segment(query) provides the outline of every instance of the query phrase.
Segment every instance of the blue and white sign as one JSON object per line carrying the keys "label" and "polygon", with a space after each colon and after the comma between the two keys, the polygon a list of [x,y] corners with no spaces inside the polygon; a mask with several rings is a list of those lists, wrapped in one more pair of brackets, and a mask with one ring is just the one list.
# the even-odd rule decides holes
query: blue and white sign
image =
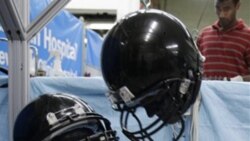
{"label": "blue and white sign", "polygon": [[[8,68],[8,49],[7,45],[8,47],[7,41],[5,41],[6,37],[3,30],[1,26],[0,27],[0,67],[7,68]],[[0,72],[0,75],[4,74]]]}
{"label": "blue and white sign", "polygon": [[[83,23],[75,17],[68,12],[63,10],[50,22],[43,28],[41,32],[40,32],[31,40],[30,45],[34,47],[37,47],[39,56],[38,64],[38,68],[46,71],[47,75],[52,76],[60,75],[61,76],[78,76],[82,75],[82,62],[83,28]],[[43,0],[45,1],[37,0],[31,0],[30,4],[32,5],[31,13],[30,18],[32,22],[35,18],[39,15],[41,11],[47,7],[51,0]]]}
{"label": "blue and white sign", "polygon": [[[38,55],[37,68],[46,71],[46,76],[78,76],[82,75],[82,64],[83,32],[83,23],[74,16],[68,12],[63,9],[59,14],[43,28],[30,42],[30,47],[37,49]],[[30,0],[30,17],[31,21],[35,19],[49,4],[52,0]],[[8,67],[7,43],[0,42],[0,66]],[[34,61],[36,60],[32,56],[30,61],[31,67],[34,67]],[[3,34],[2,28],[0,28],[0,37],[6,37]],[[36,54],[31,52],[31,55],[33,56]]]}

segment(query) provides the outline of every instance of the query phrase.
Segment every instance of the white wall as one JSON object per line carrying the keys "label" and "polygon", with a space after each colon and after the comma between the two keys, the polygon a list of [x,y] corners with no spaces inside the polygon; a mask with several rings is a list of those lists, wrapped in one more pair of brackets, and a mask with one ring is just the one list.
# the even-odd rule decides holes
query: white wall
{"label": "white wall", "polygon": [[66,9],[75,13],[101,13],[105,12],[118,15],[117,16],[117,19],[119,19],[129,12],[135,11],[139,9],[139,0],[71,0],[71,1],[66,7]]}

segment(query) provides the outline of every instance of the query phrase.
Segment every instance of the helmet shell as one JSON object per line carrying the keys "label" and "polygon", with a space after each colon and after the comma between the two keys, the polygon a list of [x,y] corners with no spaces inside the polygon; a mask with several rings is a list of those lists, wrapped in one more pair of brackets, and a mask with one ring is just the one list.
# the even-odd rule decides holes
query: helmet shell
{"label": "helmet shell", "polygon": [[86,102],[79,98],[75,96],[67,94],[45,94],[32,101],[26,106],[23,109],[19,114],[15,122],[14,129],[14,141],[37,141],[48,140],[53,141],[62,140],[66,141],[68,140],[72,141],[84,139],[92,135],[103,133],[108,130],[112,131],[111,130],[110,123],[105,120],[105,122],[101,122],[104,118],[96,113],[94,111]]}
{"label": "helmet shell", "polygon": [[131,13],[116,23],[116,24],[107,34],[103,44],[101,59],[102,73],[105,81],[111,91],[117,91],[120,87],[126,86],[134,94],[136,98],[146,89],[158,82],[170,78],[184,78],[188,75],[187,71],[191,69],[195,72],[199,72],[199,58],[198,51],[190,34],[182,22],[170,14],[159,10],[151,9],[149,10],[141,10]]}

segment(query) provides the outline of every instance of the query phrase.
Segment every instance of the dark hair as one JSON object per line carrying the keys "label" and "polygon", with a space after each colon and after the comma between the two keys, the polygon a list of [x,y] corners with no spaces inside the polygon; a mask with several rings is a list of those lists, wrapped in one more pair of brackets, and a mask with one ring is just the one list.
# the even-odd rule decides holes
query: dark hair
{"label": "dark hair", "polygon": [[[232,0],[235,5],[239,3],[240,0]],[[227,1],[229,0],[218,0],[216,1],[221,2]]]}

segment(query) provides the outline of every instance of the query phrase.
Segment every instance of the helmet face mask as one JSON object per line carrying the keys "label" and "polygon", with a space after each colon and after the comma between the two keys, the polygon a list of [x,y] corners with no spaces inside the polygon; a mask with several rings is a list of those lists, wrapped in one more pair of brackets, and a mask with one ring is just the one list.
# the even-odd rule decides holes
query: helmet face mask
{"label": "helmet face mask", "polygon": [[[157,116],[164,124],[169,123],[174,123],[181,120],[181,117],[194,102],[199,90],[201,82],[201,56],[190,34],[182,22],[175,17],[169,14],[159,10],[149,9],[151,10],[141,10],[131,13],[116,23],[116,24],[108,33],[104,41],[102,51],[101,61],[103,77],[110,91],[107,95],[111,102],[114,109],[120,111],[124,116],[128,114],[133,115],[135,110],[139,107],[144,107],[149,117]],[[120,123],[124,131],[126,129],[126,118],[120,117],[125,121]],[[149,138],[150,134],[142,133],[137,139],[145,138]],[[129,131],[125,131],[127,136],[134,138],[136,134],[132,136]]]}
{"label": "helmet face mask", "polygon": [[98,114],[84,101],[78,97],[66,94],[44,94],[34,100],[25,107],[19,114],[16,120],[14,128],[14,141],[59,141],[57,140],[70,141],[88,140],[90,139],[98,141],[117,141],[116,132],[111,129],[110,123],[107,119],[102,116]]}

